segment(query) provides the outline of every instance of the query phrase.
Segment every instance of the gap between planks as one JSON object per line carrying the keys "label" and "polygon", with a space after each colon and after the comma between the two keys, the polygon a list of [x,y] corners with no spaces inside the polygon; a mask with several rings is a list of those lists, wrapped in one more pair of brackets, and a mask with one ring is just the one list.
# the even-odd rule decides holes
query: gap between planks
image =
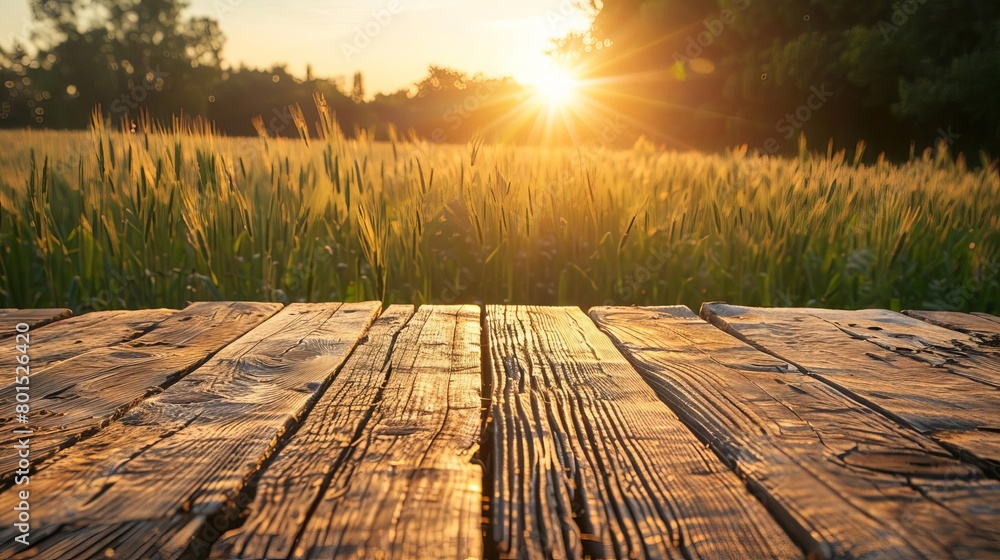
{"label": "gap between planks", "polygon": [[482,470],[475,460],[480,428],[480,311],[476,306],[422,306],[415,315],[409,306],[391,306],[377,321],[294,434],[262,474],[246,521],[215,544],[212,558],[318,558],[372,556],[386,558],[482,558],[481,509]]}
{"label": "gap between planks", "polygon": [[[281,304],[228,302],[224,303],[194,303],[183,311],[155,310],[140,312],[119,312],[99,316],[96,324],[86,315],[49,325],[34,332],[33,352],[40,353],[31,363],[30,386],[32,398],[28,424],[15,424],[16,418],[4,418],[0,423],[0,446],[13,446],[21,436],[8,435],[13,428],[22,426],[33,431],[31,449],[33,466],[61,450],[99,431],[146,398],[161,391],[203,363],[222,348],[278,311]],[[18,463],[15,454],[2,454],[0,458],[0,484],[9,485]],[[16,391],[10,386],[0,390],[0,404],[12,409]],[[67,350],[70,340],[82,342]]]}
{"label": "gap between planks", "polygon": [[[997,373],[990,368],[996,357],[967,354],[954,357],[954,364],[946,362],[942,368],[900,348],[916,339],[909,337],[895,339],[877,334],[886,330],[891,333],[911,318],[885,311],[847,312],[830,310],[749,308],[718,303],[707,303],[702,306],[702,317],[740,339],[797,367],[801,372],[811,375],[900,424],[931,438],[966,460],[974,463],[995,479],[1000,476],[1000,392],[992,381]],[[921,322],[925,333],[933,326]]]}
{"label": "gap between planks", "polygon": [[[656,308],[594,308],[590,313],[659,394],[716,453],[746,479],[804,549],[821,557],[894,557],[949,556],[959,552],[974,556],[1000,553],[1000,534],[995,529],[1000,518],[995,502],[1000,484],[985,477],[977,467],[961,463],[930,439],[899,426],[882,415],[853,401],[833,388],[732,337],[680,306]],[[862,322],[865,314],[855,312],[851,324]]]}
{"label": "gap between planks", "polygon": [[801,552],[731,470],[709,451],[660,399],[590,319],[579,308],[486,307],[492,393],[489,460],[491,464],[490,535],[501,558],[657,557],[672,558],[724,558],[799,557]]}
{"label": "gap between planks", "polygon": [[[380,302],[340,306],[336,304],[293,304],[217,353],[204,365],[157,396],[145,400],[118,421],[50,461],[32,483],[32,492],[40,496],[32,505],[33,517],[41,528],[33,534],[32,547],[23,551],[0,549],[0,558],[37,556],[79,559],[112,552],[116,558],[140,558],[155,553],[162,557],[177,557],[187,553],[207,521],[213,519],[229,504],[237,500],[246,483],[341,364],[380,309]],[[17,498],[12,490],[0,494],[0,504],[12,507]],[[12,527],[0,529],[0,541],[11,543]]]}
{"label": "gap between planks", "polygon": [[[198,518],[200,521],[194,523],[190,523],[181,530],[176,531],[174,538],[170,540],[170,544],[176,547],[172,550],[192,551],[191,543],[197,542],[199,531],[204,529],[206,522],[212,519],[212,515],[202,513],[198,513]],[[291,426],[297,426],[299,431],[298,431],[288,439],[287,443],[282,438],[278,453],[272,457],[268,454],[266,460],[267,470],[263,471],[260,482],[266,485],[264,479],[275,465],[280,461],[285,450],[291,448],[291,442],[297,438],[299,433],[309,433],[307,432],[302,432],[303,427],[309,422],[309,419],[319,412],[318,404],[319,400],[315,406],[307,404],[303,410],[306,411],[314,411],[309,413],[301,424],[292,423]],[[131,535],[132,538],[140,536],[140,527],[137,525],[132,525],[127,527],[123,526],[119,526],[120,533],[109,541],[118,544],[122,544],[124,548],[120,548],[120,552],[124,553],[127,556],[130,550],[136,552],[140,550],[139,548],[131,548],[128,546],[124,546],[126,542],[124,539]],[[224,553],[220,551],[228,550],[225,548],[230,545],[235,541],[239,541],[238,537],[239,533],[228,533],[224,536],[223,540],[217,543],[215,551],[212,553],[215,555],[220,555]],[[302,542],[303,542],[302,536],[309,533],[305,528],[305,524],[297,529],[290,542],[283,544],[278,543],[276,546],[288,546]],[[325,485],[321,493],[328,492],[331,487],[335,485],[335,476],[333,476],[328,472],[324,472],[322,476],[323,482],[321,486]],[[309,511],[305,513],[305,520],[313,519],[313,514],[324,504],[326,500],[316,498],[312,503],[314,504]],[[412,546],[408,543],[394,545],[391,540],[382,542],[386,543],[382,545],[385,550],[393,551],[393,546],[397,546],[396,551],[405,550],[404,546]],[[425,551],[433,549],[426,548],[434,542],[432,541],[425,542],[416,544],[417,548],[412,548],[408,550],[421,550]],[[481,368],[480,386],[487,383],[487,369]],[[365,419],[365,420],[352,434],[359,433],[358,430],[362,431],[367,430],[369,419]],[[180,431],[189,429],[191,424],[196,422],[199,418],[195,417],[190,423],[184,425],[176,426]],[[463,549],[466,551],[475,551],[475,544],[465,544]],[[331,394],[329,390],[324,391],[321,386],[319,390],[322,395],[321,400]],[[880,342],[884,342],[884,340],[872,339],[863,339],[870,342],[878,346]],[[411,435],[409,434],[389,433],[393,438],[397,438]],[[64,552],[68,550],[83,550],[78,547],[77,549],[68,549],[65,547],[57,548],[60,552]],[[350,542],[350,538],[358,539],[360,533],[352,536],[348,534],[346,542]],[[482,339],[487,340],[489,335],[484,328],[482,334]],[[352,448],[356,443],[357,438],[355,437],[347,446]],[[492,477],[487,481],[487,487],[489,487],[494,481]],[[363,347],[359,347],[356,351],[350,354],[351,358]],[[88,533],[85,539],[90,539],[94,533]],[[243,525],[243,527],[253,527],[248,520],[248,523]],[[483,356],[484,363],[489,363],[487,356]],[[587,538],[593,538],[595,535],[582,535]],[[207,544],[211,544],[215,539],[206,540]],[[488,320],[485,313],[482,318],[484,322]],[[476,411],[476,417],[482,420],[482,417],[480,417],[478,411]],[[378,402],[380,400],[381,396],[377,396],[374,401]],[[96,548],[91,547],[93,551],[99,552],[101,551]],[[257,557],[252,554],[249,554],[244,557]],[[340,379],[339,375],[334,378],[334,382]],[[470,529],[465,529],[466,534],[472,532]],[[267,494],[258,493],[257,498]],[[898,352],[898,349],[891,349],[890,352]],[[217,515],[223,509],[219,509],[215,511]],[[845,329],[838,326],[842,332],[846,332]],[[167,432],[172,436],[177,432]],[[348,453],[354,453],[354,451],[349,448]],[[100,494],[94,497],[95,501],[101,495]],[[477,394],[477,408],[479,404],[478,400],[479,396]],[[492,420],[492,415],[488,415],[488,419]],[[380,368],[377,373],[381,374],[382,370]],[[466,430],[470,424],[466,422]],[[489,469],[486,474],[492,474]],[[487,395],[483,393],[482,397],[485,398]],[[194,507],[191,505],[187,505],[184,507]],[[478,532],[478,522],[477,520],[476,525]],[[330,550],[328,549],[314,549],[317,550]],[[478,499],[476,502],[478,512]],[[84,541],[81,541],[76,543],[80,544]],[[131,414],[126,416],[131,418]],[[55,465],[59,464],[58,460]],[[487,542],[488,545],[493,543]],[[492,367],[496,367],[495,363]],[[65,456],[61,458],[65,460]],[[464,540],[468,541],[468,537]],[[298,418],[301,419],[301,414]],[[342,484],[345,481],[341,480]],[[871,320],[878,320],[877,318]],[[849,325],[847,329],[851,328]],[[337,539],[342,538],[338,536]],[[983,320],[989,320],[984,318]],[[293,413],[293,419],[295,416]],[[583,328],[586,329],[585,325]]]}

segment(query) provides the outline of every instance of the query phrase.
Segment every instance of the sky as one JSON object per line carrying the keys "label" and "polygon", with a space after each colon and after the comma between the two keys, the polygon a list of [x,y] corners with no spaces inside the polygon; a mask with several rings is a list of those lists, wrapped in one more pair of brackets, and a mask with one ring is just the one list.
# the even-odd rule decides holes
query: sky
{"label": "sky", "polygon": [[[223,55],[227,62],[265,68],[285,62],[293,73],[304,77],[306,65],[311,63],[316,77],[346,76],[348,85],[355,70],[363,72],[367,93],[391,92],[411,86],[425,76],[431,64],[492,76],[512,76],[523,82],[535,82],[544,76],[548,63],[543,51],[551,47],[551,39],[587,26],[588,19],[570,0],[286,0],[191,0],[190,15],[206,15],[218,20],[227,40]],[[27,37],[31,24],[28,0],[0,0],[0,44],[10,46],[16,37]]]}

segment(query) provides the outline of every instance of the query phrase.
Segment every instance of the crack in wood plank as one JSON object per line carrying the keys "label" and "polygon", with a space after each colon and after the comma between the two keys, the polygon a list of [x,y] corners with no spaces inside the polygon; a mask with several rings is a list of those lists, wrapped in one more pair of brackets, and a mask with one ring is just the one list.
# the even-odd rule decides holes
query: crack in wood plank
{"label": "crack in wood plank", "polygon": [[[474,460],[478,447],[480,420],[480,309],[475,306],[422,306],[399,334],[392,349],[385,385],[366,425],[342,464],[334,471],[300,533],[293,553],[294,557],[315,558],[371,556],[390,558],[482,558],[481,513],[482,469]],[[356,382],[364,382],[371,374],[356,370]],[[242,557],[261,557],[258,551]]]}
{"label": "crack in wood plank", "polygon": [[[713,449],[761,494],[763,500],[804,548],[820,557],[947,557],[958,551],[975,556],[1000,553],[999,510],[995,502],[1000,484],[985,477],[978,468],[962,463],[930,439],[899,426],[816,379],[790,369],[785,362],[768,356],[705,322],[684,307],[649,308],[594,308],[591,315],[662,397]],[[770,372],[758,365],[770,364]]]}
{"label": "crack in wood plank", "polygon": [[[32,532],[32,547],[21,551],[11,546],[13,527],[0,528],[0,558],[23,557],[82,558],[113,552],[115,558],[181,557],[201,543],[206,553],[214,538],[204,539],[206,524],[233,502],[289,429],[315,399],[320,388],[337,371],[382,306],[377,301],[361,304],[293,304],[229,345],[201,367],[159,395],[149,399],[93,437],[64,452],[32,479],[32,511],[38,530]],[[0,494],[1,507],[13,507],[16,487]],[[314,382],[314,390],[300,390]],[[250,316],[231,320],[250,321]]]}
{"label": "crack in wood plank", "polygon": [[796,365],[805,373],[814,376],[848,396],[897,422],[931,438],[951,451],[982,468],[987,475],[996,478],[1000,475],[1000,396],[997,388],[902,355],[846,333],[831,321],[839,312],[845,324],[851,324],[850,312],[749,308],[717,303],[707,303],[702,306],[701,316],[718,327],[755,347]]}
{"label": "crack in wood plank", "polygon": [[923,311],[910,310],[902,312],[906,315],[952,330],[974,337],[980,345],[995,349],[1000,349],[1000,319],[987,314],[970,314],[948,311]]}
{"label": "crack in wood plank", "polygon": [[737,477],[708,450],[657,396],[606,337],[578,308],[487,307],[492,391],[492,460],[491,535],[501,558],[657,557],[670,558],[716,558],[797,557],[801,552]]}
{"label": "crack in wood plank", "polygon": [[248,517],[240,527],[224,535],[213,547],[212,556],[218,558],[289,558],[303,554],[293,554],[309,519],[326,493],[337,470],[347,467],[347,460],[361,444],[376,405],[382,398],[382,393],[390,372],[390,355],[399,333],[413,315],[413,306],[394,306],[389,307],[371,326],[345,364],[288,442],[278,452],[257,481],[253,502],[247,506]]}
{"label": "crack in wood plank", "polygon": [[[279,310],[281,304],[237,303],[197,303],[180,312],[171,313],[137,338],[130,338],[126,333],[132,332],[134,319],[131,315],[116,315],[104,334],[95,334],[85,351],[47,362],[42,348],[41,364],[33,367],[30,380],[32,398],[28,427],[32,432],[31,454],[34,467],[57,452],[97,432],[147,397],[154,395],[203,363],[219,350]],[[8,486],[17,467],[17,456],[3,453],[0,457],[0,480]],[[56,342],[78,336],[60,331],[58,323],[38,331],[44,335],[50,327],[57,330]],[[3,435],[0,439],[0,446],[9,447],[17,442],[17,435]],[[3,418],[0,429],[6,434],[16,426],[13,418]],[[12,389],[0,391],[0,403],[15,398]],[[109,344],[105,334],[115,337],[126,335],[126,341]],[[157,319],[162,313],[154,311],[149,315]]]}

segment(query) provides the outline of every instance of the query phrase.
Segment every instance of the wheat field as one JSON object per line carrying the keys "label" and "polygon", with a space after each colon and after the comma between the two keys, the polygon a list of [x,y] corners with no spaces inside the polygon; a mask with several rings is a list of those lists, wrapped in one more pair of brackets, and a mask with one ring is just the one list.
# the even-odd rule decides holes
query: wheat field
{"label": "wheat field", "polygon": [[0,307],[69,306],[77,312],[113,308],[178,307],[195,300],[352,301],[377,298],[389,303],[512,303],[558,305],[688,304],[717,299],[746,305],[1000,310],[1000,184],[995,164],[969,166],[942,151],[921,153],[904,164],[862,162],[863,148],[811,154],[801,139],[799,159],[763,157],[744,147],[716,155],[663,151],[641,140],[628,150],[502,146],[477,141],[465,146],[435,144],[392,135],[390,142],[374,142],[364,130],[347,139],[327,110],[313,129],[298,118],[299,139],[226,138],[201,125],[143,126],[140,133],[111,129],[96,116],[89,132],[0,131],[0,238]]}

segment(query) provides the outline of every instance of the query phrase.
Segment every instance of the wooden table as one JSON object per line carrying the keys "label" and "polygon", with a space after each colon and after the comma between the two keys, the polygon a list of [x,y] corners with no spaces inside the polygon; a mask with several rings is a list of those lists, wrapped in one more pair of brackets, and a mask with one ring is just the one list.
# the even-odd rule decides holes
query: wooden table
{"label": "wooden table", "polygon": [[[314,304],[202,303],[184,309],[98,312],[70,318],[67,310],[0,310],[0,335],[8,378],[0,387],[0,558],[479,558],[792,558],[796,557],[983,558],[1000,555],[1000,318],[982,314],[746,308],[718,303],[704,304],[699,317],[685,307],[577,308],[486,306],[388,306],[376,302]],[[14,386],[16,358],[23,350],[31,360],[27,390]],[[26,419],[14,413],[20,401],[30,404]],[[29,527],[15,525],[26,509]]]}

